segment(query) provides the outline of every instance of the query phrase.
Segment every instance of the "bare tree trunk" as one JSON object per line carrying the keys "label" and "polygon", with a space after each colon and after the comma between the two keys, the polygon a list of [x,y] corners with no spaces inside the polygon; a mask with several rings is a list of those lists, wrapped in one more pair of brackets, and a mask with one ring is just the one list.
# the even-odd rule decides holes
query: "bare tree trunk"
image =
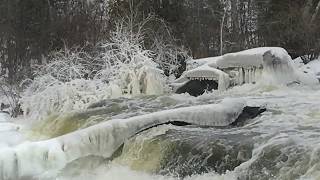
{"label": "bare tree trunk", "polygon": [[303,20],[307,22],[310,20],[310,10],[312,9],[313,1],[314,0],[308,0],[304,8],[302,16],[303,16]]}
{"label": "bare tree trunk", "polygon": [[227,10],[225,6],[223,16],[221,21],[220,34],[220,55],[223,55],[223,31],[225,18]]}
{"label": "bare tree trunk", "polygon": [[313,23],[315,20],[319,12],[320,6],[320,1],[319,1],[316,8],[314,13],[313,14],[311,19],[311,23]]}

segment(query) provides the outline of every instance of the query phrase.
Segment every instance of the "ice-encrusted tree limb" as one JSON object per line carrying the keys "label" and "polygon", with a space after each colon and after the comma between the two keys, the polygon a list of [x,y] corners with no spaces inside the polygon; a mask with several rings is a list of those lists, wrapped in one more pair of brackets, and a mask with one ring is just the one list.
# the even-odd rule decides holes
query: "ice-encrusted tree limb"
{"label": "ice-encrusted tree limb", "polygon": [[[4,95],[6,102],[9,105],[8,110],[12,117],[17,117],[21,112],[21,110],[19,102],[19,91],[20,91],[17,86],[11,85],[0,78],[0,95]],[[1,106],[5,105],[5,102],[0,102]],[[4,110],[3,107],[0,107],[0,111]]]}
{"label": "ice-encrusted tree limb", "polygon": [[165,86],[165,78],[162,71],[159,69],[159,65],[153,61],[155,56],[153,51],[145,48],[144,43],[147,33],[151,30],[147,28],[147,24],[153,20],[153,16],[149,16],[142,21],[138,21],[131,19],[134,15],[128,17],[124,17],[121,21],[117,22],[114,30],[111,34],[110,38],[100,43],[95,54],[90,54],[81,49],[69,50],[71,49],[65,49],[52,54],[46,66],[37,66],[36,77],[27,88],[22,98],[24,111],[28,114],[33,114],[34,119],[38,119],[46,116],[52,113],[61,113],[73,110],[86,108],[89,104],[99,100],[124,95],[137,95],[141,93],[150,94],[159,93],[163,93]]}

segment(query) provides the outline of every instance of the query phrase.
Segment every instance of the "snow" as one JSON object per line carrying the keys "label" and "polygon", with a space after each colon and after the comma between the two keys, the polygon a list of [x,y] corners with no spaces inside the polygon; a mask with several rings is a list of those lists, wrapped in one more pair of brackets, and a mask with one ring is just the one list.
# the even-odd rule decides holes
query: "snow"
{"label": "snow", "polygon": [[14,179],[36,175],[43,175],[52,173],[63,168],[68,163],[79,158],[91,155],[102,156],[108,158],[129,138],[133,136],[137,133],[143,130],[154,126],[172,121],[182,121],[194,124],[209,126],[226,126],[233,122],[240,114],[246,104],[242,99],[224,99],[221,103],[217,104],[202,105],[162,111],[126,119],[115,119],[61,136],[50,140],[35,142],[26,142],[15,147],[0,148],[0,177],[3,179]]}
{"label": "snow", "polygon": [[310,62],[305,66],[306,68],[307,69],[311,70],[313,74],[315,74],[318,79],[320,79],[320,59],[315,59],[317,60],[314,60]]}
{"label": "snow", "polygon": [[[233,53],[226,54],[222,56],[201,59],[188,62],[189,70],[184,73],[182,77],[175,82],[175,87],[184,85],[184,81],[188,81],[185,79],[194,79],[201,80],[205,79],[214,80],[219,80],[218,84],[224,87],[218,89],[226,89],[230,86],[241,85],[245,83],[260,83],[268,85],[272,84],[275,85],[286,85],[296,83],[313,86],[319,84],[315,76],[311,73],[305,73],[298,67],[300,66],[298,60],[294,63],[285,49],[278,47],[261,47]],[[314,70],[320,72],[320,68],[318,69]],[[320,67],[320,66],[315,65],[313,66]],[[219,78],[223,76],[223,79]]]}
{"label": "snow", "polygon": [[196,79],[199,80],[212,80],[217,81],[219,85],[218,88],[220,90],[226,90],[229,86],[230,82],[229,75],[222,71],[218,69],[210,67],[208,65],[204,65],[199,67],[186,72],[187,73],[184,73],[182,78],[186,78],[192,80]]}
{"label": "snow", "polygon": [[[244,96],[254,104],[260,106],[265,103],[273,109],[254,122],[259,123],[259,127],[254,127],[248,131],[256,131],[258,135],[264,132],[264,136],[275,136],[255,154],[253,159],[241,165],[234,172],[240,171],[259,158],[258,155],[275,143],[277,138],[284,138],[279,144],[287,142],[288,138],[280,136],[278,132],[286,133],[286,130],[300,131],[299,127],[318,127],[319,112],[319,91],[314,91],[310,88],[294,91],[286,85],[292,82],[309,85],[319,84],[314,76],[320,72],[320,60],[313,61],[305,66],[291,61],[291,57],[281,48],[258,48],[237,53],[233,53],[218,57],[201,59],[202,65],[184,73],[182,77],[175,81],[176,85],[181,85],[191,79],[207,79],[219,81],[219,89],[224,90],[231,84],[238,85],[245,83],[257,83],[235,87],[220,94],[208,94],[196,98],[185,95],[176,96],[183,101],[202,101],[206,104],[222,97],[217,96],[231,97]],[[125,119],[115,119],[55,138],[37,142],[25,142],[20,133],[20,126],[10,122],[10,116],[5,113],[0,113],[0,179],[17,179],[36,175],[49,176],[76,159],[91,155],[102,156],[108,158],[128,139],[144,129],[171,121],[181,121],[204,126],[227,126],[237,118],[246,104],[242,99],[226,99],[217,104],[200,105],[157,112]],[[145,62],[135,67],[124,66],[119,70],[120,74],[108,83],[96,80],[87,80],[79,79],[64,83],[53,83],[49,80],[44,89],[36,87],[23,97],[24,107],[31,114],[45,113],[41,116],[46,116],[52,112],[64,113],[74,109],[84,109],[91,103],[105,98],[118,97],[124,96],[124,88],[130,95],[149,94],[160,94],[164,92],[164,79],[161,71],[153,64],[149,65]],[[108,177],[122,177],[126,175],[136,175],[136,180],[142,177],[155,179],[154,175],[142,174],[137,174],[129,169],[122,173],[122,168],[111,165],[113,169],[101,172]],[[318,132],[311,130],[307,133],[294,135],[306,139],[314,141],[319,144]],[[284,85],[281,90],[268,89],[269,85],[279,84]],[[211,174],[206,177],[199,174],[199,179],[209,179],[216,175]],[[257,147],[266,141],[261,142],[261,138],[257,136]],[[230,132],[242,131],[242,127],[237,129],[229,129]],[[303,68],[313,73],[303,73]],[[280,108],[281,112],[272,112]],[[164,177],[159,175],[159,179]],[[304,141],[301,145],[305,145]]]}
{"label": "snow", "polygon": [[183,75],[189,79],[198,78],[202,79],[215,80],[219,80],[219,77],[227,74],[220,70],[213,68],[212,68],[207,65],[204,65],[186,72],[186,73]]}
{"label": "snow", "polygon": [[286,84],[294,82],[307,85],[314,85],[318,84],[318,82],[316,78],[304,73],[297,68],[296,67],[293,62],[290,56],[286,53],[270,50],[272,51],[268,51],[264,54],[263,63],[264,70],[263,79],[266,83],[277,84]]}
{"label": "snow", "polygon": [[287,54],[286,50],[282,48],[278,47],[258,47],[260,48],[255,48],[242,51],[233,53],[229,53],[222,56],[205,58],[201,59],[194,60],[189,62],[188,64],[195,64],[202,65],[207,64],[211,67],[218,68],[242,67],[258,67],[262,66],[263,60],[263,54],[268,51],[273,50],[271,51],[276,52],[279,54]]}
{"label": "snow", "polygon": [[298,69],[304,73],[309,76],[315,76],[319,81],[320,79],[320,59],[317,59],[313,60],[306,64],[304,64],[302,59],[300,58],[302,57],[299,57],[293,60],[293,62],[294,66],[298,68]]}

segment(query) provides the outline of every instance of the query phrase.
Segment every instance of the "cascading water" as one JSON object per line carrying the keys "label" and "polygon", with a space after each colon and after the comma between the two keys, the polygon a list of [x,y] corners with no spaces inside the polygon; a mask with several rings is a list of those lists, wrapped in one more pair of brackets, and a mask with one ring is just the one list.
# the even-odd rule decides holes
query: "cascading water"
{"label": "cascading water", "polygon": [[[18,173],[25,174],[24,178],[35,176],[41,179],[84,179],[88,178],[97,179],[124,179],[130,177],[140,179],[231,179],[317,179],[320,166],[319,161],[319,122],[319,97],[319,90],[308,90],[303,87],[282,89],[282,88],[270,92],[266,92],[254,85],[247,85],[230,90],[224,94],[214,96],[219,99],[229,96],[240,96],[246,99],[249,105],[267,105],[268,111],[258,118],[247,122],[244,127],[230,128],[203,128],[196,126],[178,127],[171,125],[165,125],[154,128],[126,140],[122,149],[109,160],[103,157],[93,149],[95,156],[74,157],[69,164],[66,156],[85,155],[85,151],[72,149],[66,142],[63,149],[70,149],[70,154],[65,156],[63,151],[56,148],[62,146],[58,141],[52,140],[36,143],[27,143],[20,145],[13,151],[8,148],[1,148],[1,164],[5,163],[1,172],[7,174],[0,177],[4,179],[19,179]],[[149,103],[132,99],[131,104],[137,107],[129,110],[138,112],[147,109],[154,111],[160,108],[183,106],[190,104],[202,104],[211,103],[218,100],[212,99],[213,95],[205,95],[195,98],[184,95],[174,95],[170,96],[149,99]],[[123,117],[133,116],[125,109],[114,114],[108,114],[109,118],[121,113]],[[86,141],[90,144],[90,140],[79,136],[72,139],[68,142],[73,142]],[[98,136],[92,136],[91,142],[105,142]],[[104,146],[100,143],[100,147],[105,153],[109,146]],[[113,101],[120,106],[122,101]],[[80,130],[74,130],[76,134],[80,134]],[[47,173],[41,173],[45,167]],[[111,131],[104,129],[101,133]],[[125,136],[124,131],[120,136]],[[161,101],[162,106],[157,105]]]}
{"label": "cascading water", "polygon": [[[236,180],[248,179],[253,180],[266,180],[270,179],[283,180],[316,180],[320,178],[320,108],[320,88],[316,86],[304,86],[305,82],[302,75],[285,63],[279,68],[278,63],[272,63],[263,70],[251,67],[239,68],[231,80],[243,85],[239,86],[217,93],[209,93],[195,98],[185,94],[167,94],[147,96],[136,96],[128,98],[118,97],[94,102],[73,111],[61,111],[45,116],[42,122],[37,121],[28,127],[24,120],[17,121],[12,120],[0,113],[0,180],[23,180],[27,179],[54,180],[85,180],[89,179],[100,180],[123,180],[127,179],[140,180],[213,180],[219,179]],[[154,80],[154,75],[148,76],[148,69],[129,77],[139,79],[139,83],[130,79],[129,87],[133,87],[141,92],[155,92],[160,86],[152,84]],[[239,114],[245,105],[252,106],[266,107],[267,111],[256,118],[247,120],[240,126],[228,126]],[[170,121],[182,121],[192,123],[183,127],[165,124]],[[108,90],[116,93],[115,89],[125,87],[118,83]],[[291,72],[290,76],[282,76],[278,70]],[[292,81],[301,81],[294,86],[285,86]],[[148,80],[149,87],[140,85]],[[242,84],[245,82],[257,82],[254,84]],[[274,88],[268,88],[271,82]]]}

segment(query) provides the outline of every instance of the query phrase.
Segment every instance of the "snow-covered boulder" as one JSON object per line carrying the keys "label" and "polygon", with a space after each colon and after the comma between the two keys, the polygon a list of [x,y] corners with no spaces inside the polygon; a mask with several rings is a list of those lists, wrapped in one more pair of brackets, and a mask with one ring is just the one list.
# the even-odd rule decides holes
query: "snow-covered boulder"
{"label": "snow-covered boulder", "polygon": [[254,83],[259,82],[287,84],[293,83],[302,84],[313,85],[318,83],[314,75],[305,73],[298,68],[298,65],[294,64],[290,56],[285,49],[278,47],[260,47],[239,52],[226,54],[222,56],[201,59],[189,61],[187,64],[187,70],[179,79],[174,82],[175,89],[179,89],[185,85],[191,80],[196,80],[200,81],[205,80],[209,80],[217,82],[220,90],[225,90],[230,86],[241,85],[245,83]]}
{"label": "snow-covered boulder", "polygon": [[297,66],[291,58],[287,52],[282,52],[276,51],[273,49],[268,51],[263,54],[263,78],[262,76],[263,81],[267,81],[267,83],[278,84],[290,84],[294,83],[308,85],[315,85],[319,84],[319,83],[316,77],[312,74],[302,71]]}
{"label": "snow-covered boulder", "polygon": [[271,50],[275,51],[280,53],[287,54],[286,50],[282,48],[278,47],[258,47],[260,48],[255,48],[242,51],[239,52],[229,53],[222,56],[205,58],[200,59],[192,60],[187,63],[188,66],[187,69],[192,69],[197,66],[200,66],[206,64],[212,67],[221,69],[234,67],[232,68],[241,67],[262,67],[263,61],[263,54],[268,51]]}
{"label": "snow-covered boulder", "polygon": [[315,75],[320,82],[320,58],[312,61],[311,61],[303,67],[305,72],[310,73]]}
{"label": "snow-covered boulder", "polygon": [[186,81],[188,82],[176,89],[178,90],[174,91],[178,94],[188,93],[189,94],[192,96],[199,96],[203,94],[207,91],[210,91],[218,89],[218,84],[216,81],[210,80],[189,80],[191,81]]}
{"label": "snow-covered boulder", "polygon": [[197,96],[202,94],[206,91],[217,90],[225,90],[229,87],[230,83],[230,79],[228,74],[218,69],[211,67],[206,64],[191,70],[187,71],[178,79],[172,85],[176,87],[175,92],[178,93],[184,93],[186,92],[190,94],[190,95]]}

